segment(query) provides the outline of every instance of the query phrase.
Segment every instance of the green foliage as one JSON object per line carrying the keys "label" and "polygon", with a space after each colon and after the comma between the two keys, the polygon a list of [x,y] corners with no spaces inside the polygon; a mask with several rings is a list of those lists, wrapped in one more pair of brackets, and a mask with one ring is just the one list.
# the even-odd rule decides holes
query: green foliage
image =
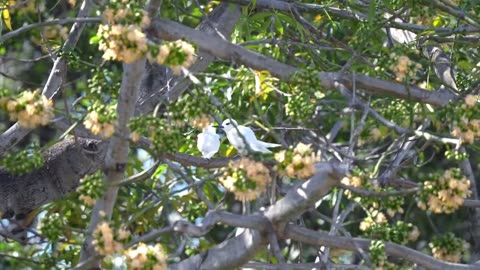
{"label": "green foliage", "polygon": [[454,149],[447,149],[445,152],[445,157],[448,159],[455,161],[459,161],[467,159],[469,156],[467,152],[459,152],[458,150]]}
{"label": "green foliage", "polygon": [[446,234],[434,236],[429,244],[429,248],[430,247],[434,256],[441,259],[453,262],[458,262],[466,253],[468,249],[468,246],[464,240],[455,236],[453,233],[446,233]]}
{"label": "green foliage", "polygon": [[114,99],[118,97],[118,93],[120,86],[120,81],[119,74],[115,73],[108,69],[96,68],[91,71],[92,75],[87,81],[87,92],[90,96],[91,99],[99,99],[104,98],[101,100],[107,101],[110,99]]}
{"label": "green foliage", "polygon": [[377,266],[382,266],[384,265],[387,258],[386,254],[385,253],[385,245],[383,241],[371,241],[369,250],[370,252],[370,258],[373,263]]}
{"label": "green foliage", "polygon": [[428,207],[429,210],[435,213],[443,213],[450,214],[457,210],[462,205],[465,198],[471,195],[470,186],[470,180],[466,178],[458,168],[451,168],[443,172],[443,174],[436,173],[429,176],[427,180],[420,184],[419,201],[418,206],[424,210]]}
{"label": "green foliage", "polygon": [[285,106],[285,114],[294,121],[301,122],[312,117],[316,107],[315,100],[320,99],[324,96],[320,89],[320,81],[317,75],[317,71],[313,68],[308,68],[303,72],[295,74],[288,92],[291,93]]}
{"label": "green foliage", "polygon": [[115,101],[115,100],[110,103],[105,103],[100,100],[94,100],[92,104],[88,107],[90,112],[95,112],[98,116],[98,122],[103,123],[111,123],[115,121],[117,117],[117,111],[116,109],[117,105],[117,101]]}
{"label": "green foliage", "polygon": [[40,228],[41,233],[50,240],[56,242],[61,238],[62,238],[64,234],[64,230],[65,222],[64,217],[58,213],[52,213],[45,219],[43,219]]}
{"label": "green foliage", "polygon": [[20,175],[31,172],[43,166],[44,162],[45,162],[44,157],[40,150],[39,146],[36,144],[31,144],[24,149],[17,152],[9,152],[1,159],[0,164],[9,172],[13,174]]}
{"label": "green foliage", "polygon": [[405,244],[410,241],[414,240],[416,239],[409,239],[411,233],[415,230],[414,226],[410,223],[406,223],[402,221],[398,221],[394,224],[371,224],[373,225],[367,229],[366,234],[367,236],[373,239],[378,239],[392,242],[404,245]]}
{"label": "green foliage", "polygon": [[101,196],[105,190],[105,186],[103,180],[103,175],[100,170],[96,172],[96,173],[85,176],[84,178],[80,180],[80,185],[77,189],[77,192],[85,196],[88,196],[93,199],[97,199],[101,197]]}
{"label": "green foliage", "polygon": [[216,107],[212,102],[209,96],[214,94],[205,92],[196,91],[191,94],[188,94],[181,97],[174,103],[169,104],[168,109],[172,116],[173,120],[181,121],[185,121],[187,119],[192,120],[204,114],[206,115],[210,115],[216,111]]}
{"label": "green foliage", "polygon": [[170,152],[174,152],[178,149],[181,144],[182,140],[182,135],[178,127],[160,118],[152,116],[145,116],[143,117],[137,117],[130,120],[129,127],[132,131],[149,138],[152,142],[154,150],[160,153],[165,151]]}

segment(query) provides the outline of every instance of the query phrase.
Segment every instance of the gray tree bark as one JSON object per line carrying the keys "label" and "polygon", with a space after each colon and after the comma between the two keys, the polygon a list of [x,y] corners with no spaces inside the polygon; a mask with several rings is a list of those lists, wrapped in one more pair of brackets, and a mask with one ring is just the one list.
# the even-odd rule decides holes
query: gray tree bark
{"label": "gray tree bark", "polygon": [[86,175],[99,169],[103,163],[106,144],[98,140],[79,138],[70,138],[57,143],[44,152],[45,164],[42,168],[26,174],[20,175],[13,175],[4,170],[0,170],[0,213],[2,213],[2,217],[11,217],[15,215],[25,214],[44,204],[63,197],[68,193],[74,190],[79,184],[79,180]]}

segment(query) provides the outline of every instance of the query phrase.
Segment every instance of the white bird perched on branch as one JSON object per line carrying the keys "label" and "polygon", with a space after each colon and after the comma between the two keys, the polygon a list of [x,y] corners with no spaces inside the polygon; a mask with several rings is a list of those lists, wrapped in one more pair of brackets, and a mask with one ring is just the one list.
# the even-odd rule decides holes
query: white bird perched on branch
{"label": "white bird perched on branch", "polygon": [[[254,133],[251,128],[242,125],[238,125],[236,121],[232,119],[225,119],[220,127],[220,128],[224,130],[226,134],[228,141],[236,148],[240,155],[246,155],[249,150],[256,152],[267,153],[273,153],[267,148],[276,147],[280,147],[280,144],[270,143],[264,142],[257,139]],[[249,149],[246,148],[245,142],[248,142]]]}
{"label": "white bird perched on branch", "polygon": [[203,157],[209,159],[218,152],[220,145],[220,136],[216,133],[215,129],[211,124],[203,129],[202,133],[198,134],[197,141],[197,147],[200,151],[202,153]]}

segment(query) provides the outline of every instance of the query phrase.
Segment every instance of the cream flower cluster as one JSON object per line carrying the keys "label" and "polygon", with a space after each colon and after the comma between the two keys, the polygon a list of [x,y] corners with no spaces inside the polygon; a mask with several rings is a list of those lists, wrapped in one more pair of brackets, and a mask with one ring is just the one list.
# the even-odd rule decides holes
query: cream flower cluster
{"label": "cream flower cluster", "polygon": [[414,78],[416,74],[415,75],[415,70],[422,68],[421,64],[417,63],[415,63],[407,56],[406,55],[398,56],[394,53],[393,52],[390,56],[392,59],[396,59],[396,63],[390,66],[390,69],[395,73],[397,82],[398,81],[403,81],[407,76],[410,78]]}
{"label": "cream flower cluster", "polygon": [[14,121],[18,120],[20,126],[24,128],[34,128],[41,125],[47,125],[54,116],[53,111],[53,101],[46,98],[45,96],[41,95],[39,89],[34,91],[24,91],[15,99],[9,98],[5,98],[0,101],[0,105],[5,108],[9,115],[10,120]]}
{"label": "cream flower cluster", "polygon": [[[452,136],[461,138],[462,142],[467,143],[474,143],[475,138],[480,138],[480,119],[472,119],[470,120],[464,117],[463,117],[458,124],[455,125],[451,133]],[[476,96],[471,95],[467,95],[464,100],[466,104],[462,105],[462,109],[470,109],[474,107],[478,104],[479,98]]]}
{"label": "cream flower cluster", "polygon": [[178,40],[173,42],[168,42],[157,47],[151,46],[149,49],[148,41],[145,34],[142,30],[140,26],[116,24],[112,25],[105,24],[99,26],[97,34],[100,38],[99,47],[104,53],[102,57],[106,60],[115,60],[127,63],[132,63],[144,56],[148,58],[150,62],[155,62],[168,65],[177,76],[181,73],[182,68],[188,69],[194,63],[196,59],[194,54],[195,50],[192,45],[182,40]]}
{"label": "cream flower cluster", "polygon": [[436,181],[427,181],[423,183],[423,187],[421,193],[423,194],[417,204],[419,208],[426,210],[427,208],[434,213],[445,213],[447,214],[452,213],[464,203],[464,199],[470,195],[471,191],[469,190],[470,182],[464,175],[463,177],[458,169],[451,169],[445,171],[443,175]]}
{"label": "cream flower cluster", "polygon": [[104,51],[103,58],[106,60],[115,60],[127,63],[132,63],[144,56],[148,49],[146,36],[143,32],[140,26],[116,24],[112,25],[104,24],[99,26],[97,36],[101,37],[99,44],[99,49]]}
{"label": "cream flower cluster", "polygon": [[383,224],[387,222],[388,222],[388,220],[384,213],[372,208],[370,208],[368,217],[367,217],[361,222],[359,227],[361,231],[366,231],[374,224]]}
{"label": "cream flower cluster", "polygon": [[462,239],[457,237],[452,233],[448,233],[440,236],[435,236],[429,244],[429,246],[431,249],[433,257],[442,260],[450,262],[457,263],[461,260],[463,255],[465,254],[469,247],[469,244]]}
{"label": "cream flower cluster", "polygon": [[167,64],[171,69],[175,75],[180,75],[182,68],[188,69],[196,60],[194,47],[189,43],[182,40],[177,40],[175,41],[160,45],[158,52],[155,57],[150,51],[147,56],[150,62],[156,62],[159,64]]}
{"label": "cream flower cluster", "polygon": [[446,248],[433,247],[432,249],[432,253],[433,257],[441,260],[455,263],[459,262],[462,256],[463,255],[459,252],[451,253],[450,254]]}
{"label": "cream flower cluster", "polygon": [[127,259],[127,263],[129,267],[129,269],[136,270],[150,269],[153,270],[167,270],[167,262],[166,264],[167,257],[161,245],[157,243],[155,246],[147,245],[143,243],[139,243],[137,247],[129,249],[125,251],[125,255]]}
{"label": "cream flower cluster", "polygon": [[[150,19],[145,11],[137,12],[133,4],[128,1],[122,0],[122,3],[116,2],[112,3],[116,8],[107,7],[103,13],[104,20],[107,24],[101,24],[98,29],[96,36],[100,38],[99,45],[99,49],[104,51],[103,58],[106,60],[115,60],[127,63],[131,63],[139,59],[144,56],[148,49],[148,44],[146,36],[142,29],[150,24]],[[139,20],[141,15],[140,25],[125,25],[124,23],[129,20],[132,21]]]}
{"label": "cream flower cluster", "polygon": [[[362,180],[360,177],[356,176],[346,176],[342,178],[341,183],[348,186],[357,187],[361,187],[362,185]],[[344,193],[347,197],[347,198],[351,199],[354,196],[350,190],[345,190]],[[355,201],[359,201],[359,198],[358,200]]]}
{"label": "cream flower cluster", "polygon": [[227,190],[234,193],[236,199],[242,201],[249,201],[254,200],[260,196],[266,189],[267,184],[271,181],[270,173],[267,167],[260,162],[253,161],[247,158],[243,158],[237,161],[230,162],[229,166],[224,171],[224,175],[220,178],[220,182],[224,185]]}
{"label": "cream flower cluster", "polygon": [[91,207],[92,206],[96,203],[96,199],[95,199],[88,195],[82,194],[80,195],[79,196],[79,200],[80,200],[86,205]]}
{"label": "cream flower cluster", "polygon": [[314,152],[310,144],[304,144],[301,142],[299,142],[294,149],[283,150],[275,154],[275,158],[278,162],[276,169],[283,175],[293,178],[307,179],[312,176],[315,172],[314,164],[321,160],[320,152]]}
{"label": "cream flower cluster", "polygon": [[470,95],[466,95],[464,99],[465,105],[468,108],[472,108],[477,105],[478,105],[480,101],[480,97],[478,96],[473,95],[469,94]]}
{"label": "cream flower cluster", "polygon": [[480,138],[480,119],[466,120],[468,119],[462,119],[460,126],[454,126],[453,131],[452,129],[451,135],[455,137],[460,137],[463,143],[474,143],[475,138]]}
{"label": "cream flower cluster", "polygon": [[[106,256],[122,252],[124,249],[123,244],[119,242],[114,239],[114,231],[107,222],[101,222],[97,227],[93,233],[94,239],[92,243],[94,246],[96,252],[102,256]],[[124,230],[120,233],[125,236]]]}
{"label": "cream flower cluster", "polygon": [[[134,16],[132,9],[128,8],[123,8],[113,9],[108,7],[104,10],[103,15],[104,19],[107,23],[112,24],[133,16]],[[145,27],[149,25],[151,21],[146,12],[143,12],[140,24],[141,27]],[[126,4],[130,1],[121,1],[125,4]]]}
{"label": "cream flower cluster", "polygon": [[104,122],[99,119],[99,113],[96,111],[90,111],[86,116],[83,123],[85,127],[86,128],[92,132],[93,134],[98,135],[105,139],[110,137],[114,134],[115,130],[115,124],[111,122]]}
{"label": "cream flower cluster", "polygon": [[111,259],[113,254],[117,253],[125,256],[128,269],[138,270],[142,269],[155,270],[163,270],[167,269],[167,256],[160,244],[157,244],[153,246],[140,243],[135,247],[125,250],[122,242],[130,240],[130,232],[123,228],[121,228],[115,231],[111,228],[107,222],[101,222],[94,231],[94,237],[93,244],[96,251],[99,255],[106,256],[106,258]]}
{"label": "cream flower cluster", "polygon": [[192,122],[192,126],[198,129],[202,129],[207,127],[210,125],[211,121],[211,120],[209,116],[205,114],[201,114],[201,115],[195,118]]}
{"label": "cream flower cluster", "polygon": [[[371,206],[371,209],[378,209],[388,214],[388,216],[393,217],[398,213],[403,214],[404,210],[402,207],[404,203],[404,199],[402,197],[392,196],[382,198],[381,203],[378,199],[371,197],[364,197],[353,194],[347,187],[344,192],[348,199],[352,199],[357,202],[362,202],[363,205]],[[359,177],[361,176],[353,176],[349,175],[344,177],[341,181],[341,183],[347,186],[358,187],[377,192],[388,191],[388,188],[386,189],[381,188],[378,184],[369,182],[364,178]],[[369,222],[373,222],[373,218],[365,221]],[[370,210],[371,213],[373,210]]]}
{"label": "cream flower cluster", "polygon": [[192,45],[182,40],[178,40],[173,42],[167,42],[159,46],[151,44],[150,45],[146,36],[142,29],[150,24],[150,19],[144,11],[139,25],[125,25],[126,19],[138,17],[138,12],[134,12],[128,7],[131,3],[122,0],[123,4],[128,5],[125,7],[119,7],[115,9],[109,8],[105,9],[104,14],[104,19],[106,23],[99,26],[97,33],[97,38],[99,38],[99,50],[104,51],[103,58],[106,60],[115,60],[127,63],[132,63],[145,56],[152,62],[168,65],[177,76],[181,73],[182,68],[189,68],[196,60],[194,54],[195,51]]}

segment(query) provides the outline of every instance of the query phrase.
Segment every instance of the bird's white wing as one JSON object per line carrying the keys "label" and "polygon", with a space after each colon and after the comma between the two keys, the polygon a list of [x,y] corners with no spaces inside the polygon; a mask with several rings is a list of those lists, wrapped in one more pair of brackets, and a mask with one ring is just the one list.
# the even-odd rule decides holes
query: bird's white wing
{"label": "bird's white wing", "polygon": [[239,134],[235,128],[233,128],[226,132],[227,138],[231,145],[232,145],[239,151],[243,149],[245,145],[244,142]]}
{"label": "bird's white wing", "polygon": [[238,128],[240,132],[243,136],[247,143],[250,144],[254,143],[258,140],[257,139],[252,129],[248,127],[244,126],[238,126]]}
{"label": "bird's white wing", "polygon": [[268,146],[264,145],[263,146],[264,142],[258,140],[255,135],[252,129],[248,127],[243,126],[239,126],[239,129],[242,134],[247,142],[251,150],[258,152],[267,153],[272,153],[266,147]]}
{"label": "bird's white wing", "polygon": [[237,127],[240,134],[238,134],[237,130],[233,128],[227,132],[227,137],[230,143],[238,150],[240,154],[247,154],[247,150],[245,146],[245,142],[248,143],[250,150],[257,152],[268,153],[272,153],[267,147],[275,147],[280,145],[264,142],[257,139],[252,129],[248,127],[239,125]]}
{"label": "bird's white wing", "polygon": [[210,134],[211,138],[211,143],[210,148],[212,153],[213,152],[212,156],[219,150],[220,146],[220,136],[217,134]]}
{"label": "bird's white wing", "polygon": [[210,158],[218,152],[220,145],[220,138],[218,134],[213,133],[201,133],[198,135],[197,142],[197,146],[200,151],[201,151],[204,158]]}
{"label": "bird's white wing", "polygon": [[203,152],[203,148],[205,144],[205,135],[204,133],[200,133],[199,135],[198,133],[197,140],[197,147],[199,150],[199,151]]}

